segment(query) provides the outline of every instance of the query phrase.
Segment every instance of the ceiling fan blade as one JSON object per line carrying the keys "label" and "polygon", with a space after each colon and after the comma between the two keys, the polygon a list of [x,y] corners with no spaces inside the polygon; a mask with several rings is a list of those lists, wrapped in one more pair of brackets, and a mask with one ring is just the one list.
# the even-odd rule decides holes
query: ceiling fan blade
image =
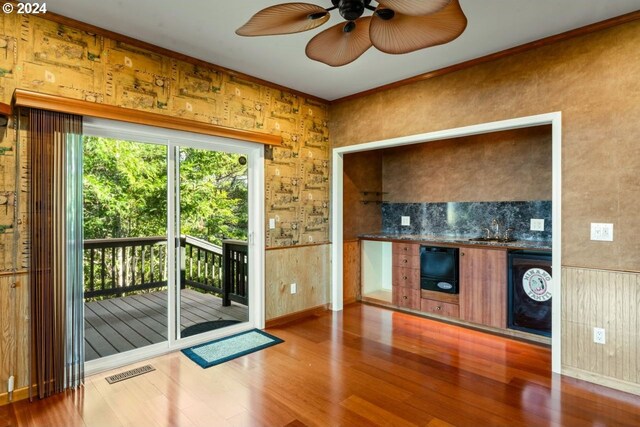
{"label": "ceiling fan blade", "polygon": [[335,67],[345,65],[355,60],[359,57],[372,46],[369,35],[371,16],[360,18],[354,21],[341,23],[330,28],[318,34],[310,40],[306,48],[306,54],[309,58],[326,64]]}
{"label": "ceiling fan blade", "polygon": [[450,4],[437,13],[423,16],[410,16],[392,12],[387,9],[377,9],[372,18],[370,29],[370,35],[371,41],[376,48],[386,53],[395,54],[401,54],[415,51],[421,49],[450,42],[462,34],[467,25],[467,20],[457,0],[451,0]]}
{"label": "ceiling fan blade", "polygon": [[431,14],[440,11],[449,4],[452,0],[379,0],[378,2],[380,6],[394,10],[396,12],[406,15],[411,15],[415,16]]}
{"label": "ceiling fan blade", "polygon": [[237,35],[244,36],[258,36],[288,34],[306,31],[317,27],[325,23],[330,17],[329,13],[323,8],[316,5],[305,3],[286,3],[265,8],[252,16],[248,22],[235,31]]}

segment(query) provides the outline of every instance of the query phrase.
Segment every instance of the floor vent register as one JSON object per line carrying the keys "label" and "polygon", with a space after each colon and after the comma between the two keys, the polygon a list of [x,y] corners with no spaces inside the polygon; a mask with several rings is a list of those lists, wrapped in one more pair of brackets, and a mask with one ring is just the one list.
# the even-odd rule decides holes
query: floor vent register
{"label": "floor vent register", "polygon": [[155,368],[150,365],[145,365],[140,367],[119,373],[105,378],[109,384],[112,384],[141,375],[155,370]]}

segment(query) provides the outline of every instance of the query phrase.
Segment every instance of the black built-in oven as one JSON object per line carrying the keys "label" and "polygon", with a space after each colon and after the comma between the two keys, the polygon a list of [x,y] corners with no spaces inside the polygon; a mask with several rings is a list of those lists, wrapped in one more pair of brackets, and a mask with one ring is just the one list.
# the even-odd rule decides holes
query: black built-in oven
{"label": "black built-in oven", "polygon": [[421,289],[446,293],[455,294],[459,293],[458,279],[459,267],[459,248],[427,246],[420,246]]}

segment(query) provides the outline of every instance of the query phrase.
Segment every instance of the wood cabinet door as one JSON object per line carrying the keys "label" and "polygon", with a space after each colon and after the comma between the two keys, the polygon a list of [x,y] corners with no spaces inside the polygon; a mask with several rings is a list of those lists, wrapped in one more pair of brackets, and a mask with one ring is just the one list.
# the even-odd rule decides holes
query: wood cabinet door
{"label": "wood cabinet door", "polygon": [[409,243],[403,242],[393,242],[393,254],[401,254],[413,256],[420,256],[420,244]]}
{"label": "wood cabinet door", "polygon": [[394,268],[398,267],[403,268],[420,269],[420,256],[403,254],[404,253],[393,253],[393,266]]}
{"label": "wood cabinet door", "polygon": [[393,281],[393,286],[398,286],[405,287],[413,289],[420,290],[420,269],[398,267],[394,265],[392,273]]}
{"label": "wood cabinet door", "polygon": [[460,307],[460,316],[462,320],[499,328],[506,328],[507,306],[507,255],[506,250],[471,248],[461,248],[459,262],[460,279],[459,283]]}
{"label": "wood cabinet door", "polygon": [[459,318],[459,305],[455,304],[448,303],[440,301],[422,298],[420,307],[421,311],[447,317]]}
{"label": "wood cabinet door", "polygon": [[421,299],[419,290],[404,287],[400,286],[393,286],[392,295],[392,303],[397,306],[401,308],[406,308],[416,310],[420,310],[420,303]]}

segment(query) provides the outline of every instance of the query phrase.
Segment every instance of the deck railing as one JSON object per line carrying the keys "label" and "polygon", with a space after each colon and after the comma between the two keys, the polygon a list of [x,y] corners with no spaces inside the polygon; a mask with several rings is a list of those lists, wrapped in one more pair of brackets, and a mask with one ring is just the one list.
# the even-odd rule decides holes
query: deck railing
{"label": "deck railing", "polygon": [[138,291],[165,287],[167,283],[167,251],[166,238],[159,236],[152,237],[124,238],[84,240],[84,270],[85,298],[121,296],[127,293]]}
{"label": "deck railing", "polygon": [[[145,290],[166,288],[168,281],[167,243],[164,236],[124,238],[84,240],[84,267],[85,299],[117,297]],[[247,306],[248,296],[247,276],[248,268],[248,258],[246,242],[230,240],[224,240],[222,247],[191,236],[180,236],[181,263],[180,268],[181,287],[193,288],[202,292],[219,294],[223,300],[223,305],[228,306],[232,300]]]}
{"label": "deck railing", "polygon": [[223,241],[224,279],[224,290],[223,305],[230,305],[231,300],[244,305],[248,305],[248,249],[246,241],[228,240]]}

